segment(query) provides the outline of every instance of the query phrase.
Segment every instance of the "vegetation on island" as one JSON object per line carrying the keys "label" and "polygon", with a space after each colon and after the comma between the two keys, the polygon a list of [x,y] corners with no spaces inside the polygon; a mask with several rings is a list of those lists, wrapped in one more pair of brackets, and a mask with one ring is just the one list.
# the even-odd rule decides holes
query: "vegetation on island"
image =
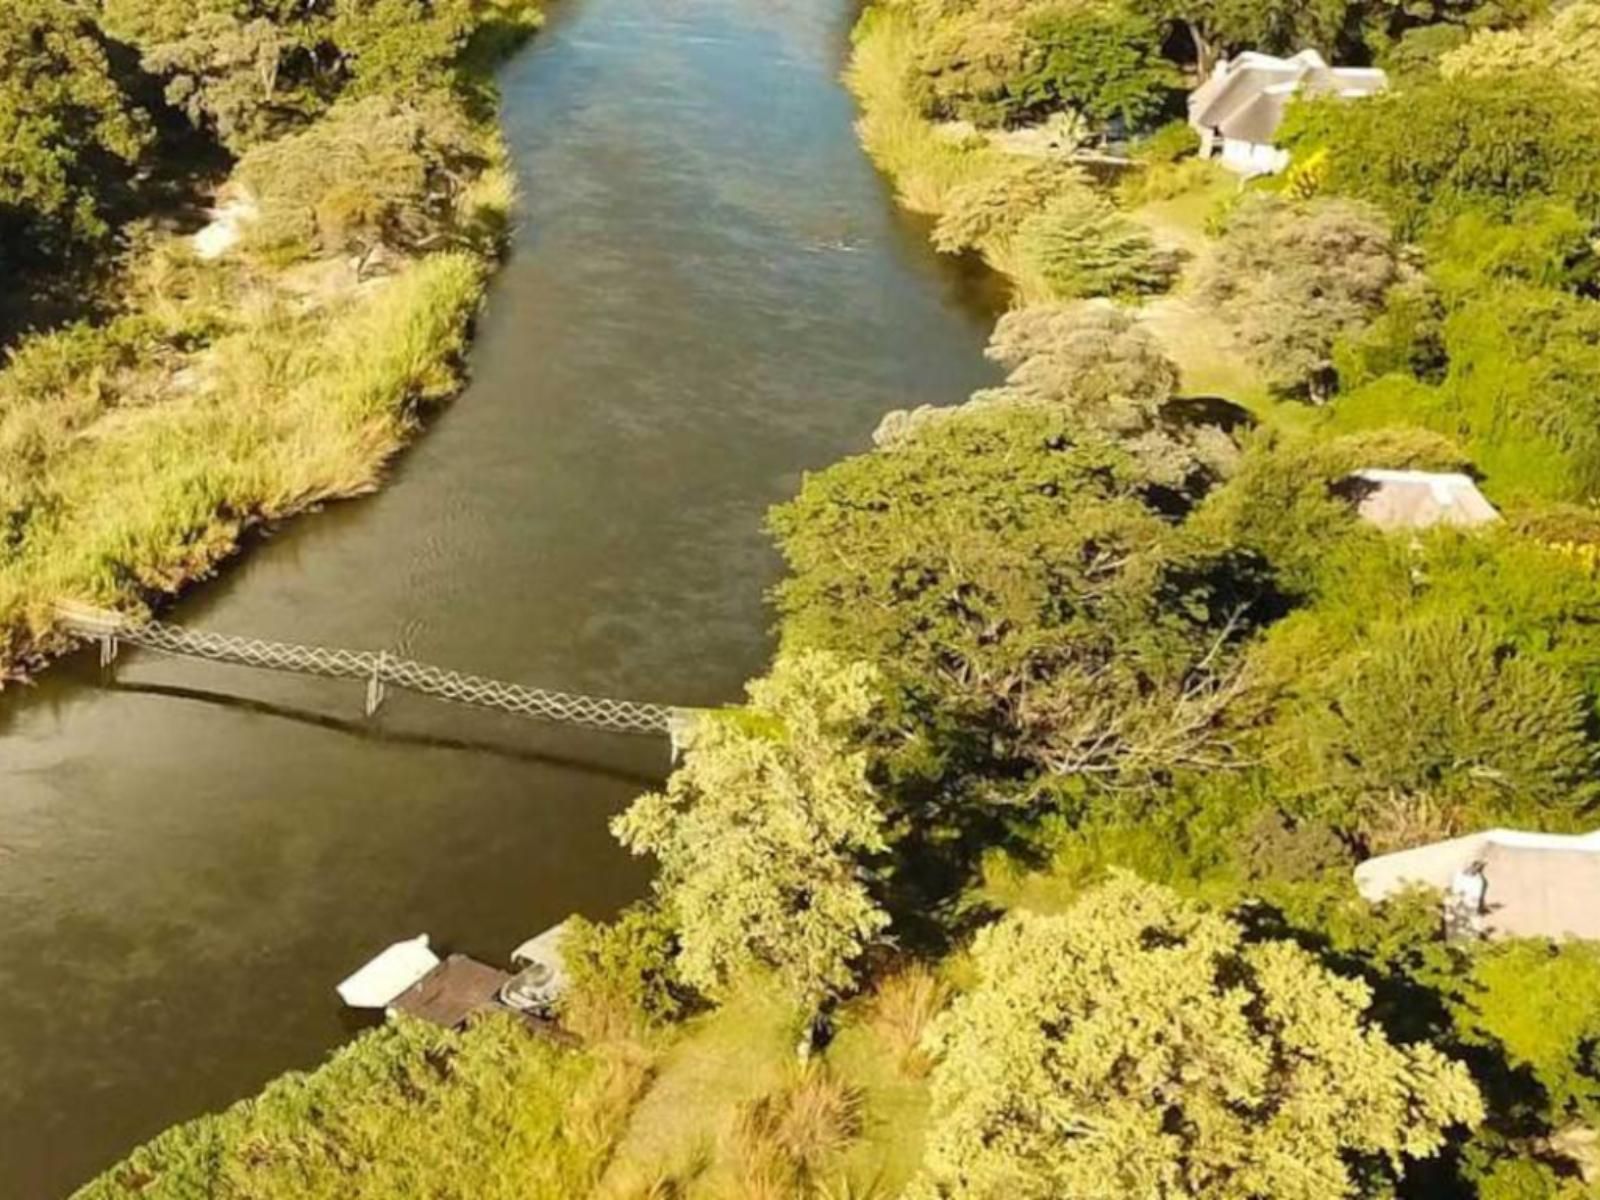
{"label": "vegetation on island", "polygon": [[[429,408],[459,387],[464,345],[486,274],[506,231],[514,185],[494,121],[486,69],[496,48],[538,24],[537,10],[525,0],[247,0],[18,0],[0,23],[0,266],[7,283],[0,323],[0,679],[33,666],[55,647],[53,605],[66,598],[122,609],[144,610],[230,554],[245,528],[375,486],[383,465]],[[221,213],[210,248],[195,239],[209,204]]]}
{"label": "vegetation on island", "polygon": [[[1016,285],[990,350],[1008,378],[958,408],[892,414],[871,450],[814,473],[770,521],[787,569],[774,594],[780,651],[743,706],[705,717],[671,780],[615,820],[619,839],[660,865],[652,895],[611,923],[579,922],[566,945],[575,980],[564,1018],[587,1046],[492,1110],[449,1111],[440,1139],[471,1137],[535,1196],[552,1170],[579,1171],[575,1194],[624,1198],[1135,1197],[1165,1200],[1582,1200],[1600,1195],[1600,949],[1582,942],[1448,939],[1437,895],[1409,891],[1374,906],[1355,893],[1352,869],[1369,856],[1492,826],[1584,830],[1600,802],[1600,287],[1593,81],[1581,66],[1542,70],[1545,47],[1581,64],[1600,4],[1389,0],[880,0],[860,21],[852,70],[865,144],[946,252],[977,251]],[[1297,102],[1285,134],[1291,169],[1245,186],[1223,178],[1173,126],[1182,87],[1234,49],[1307,46],[1392,67],[1394,94],[1360,103]],[[92,1200],[272,1193],[221,1187],[289,1138],[287,1123],[186,1158],[182,1146],[245,1118],[248,1107],[159,1140],[91,1187]],[[1368,467],[1472,472],[1504,517],[1490,526],[1382,532],[1361,519],[1339,483]],[[560,1137],[537,1166],[479,1121],[525,1130],[564,1088],[582,1116],[593,1070],[631,1064],[602,1120]],[[294,1118],[300,1164],[350,1119],[309,1109]],[[305,1167],[317,1183],[387,1157],[375,1146]],[[358,1042],[344,1062],[375,1059],[420,1034],[402,1028]],[[379,1125],[394,1094],[382,1081],[348,1103]],[[414,1193],[454,1195],[433,1163],[415,1174]],[[1132,138],[1131,166],[1101,170],[1112,138]],[[494,1025],[461,1037],[501,1045]]]}

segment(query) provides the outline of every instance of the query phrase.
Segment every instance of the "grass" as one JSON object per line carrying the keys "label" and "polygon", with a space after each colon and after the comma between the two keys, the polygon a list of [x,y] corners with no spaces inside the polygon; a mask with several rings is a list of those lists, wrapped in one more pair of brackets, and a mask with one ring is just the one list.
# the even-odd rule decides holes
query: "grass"
{"label": "grass", "polygon": [[313,1073],[283,1075],[255,1098],[167,1131],[76,1193],[74,1200],[391,1200],[425,1196],[432,1200],[572,1200],[592,1193],[645,1079],[646,1067],[634,1058],[564,1050],[531,1035],[513,1018],[493,1018],[460,1035],[409,1022],[366,1033]]}
{"label": "grass", "polygon": [[61,412],[26,436],[16,428],[22,406],[0,410],[0,446],[9,445],[22,486],[9,500],[8,540],[0,549],[0,626],[10,631],[9,643],[0,640],[0,669],[49,645],[53,602],[67,597],[109,607],[138,606],[214,569],[250,524],[279,519],[329,499],[372,490],[384,464],[412,431],[423,408],[457,388],[466,335],[481,293],[483,268],[475,258],[451,252],[419,260],[378,286],[365,288],[326,307],[301,312],[279,298],[267,297],[186,364],[183,387],[148,361],[126,368],[121,380],[91,370],[86,381],[62,393]]}

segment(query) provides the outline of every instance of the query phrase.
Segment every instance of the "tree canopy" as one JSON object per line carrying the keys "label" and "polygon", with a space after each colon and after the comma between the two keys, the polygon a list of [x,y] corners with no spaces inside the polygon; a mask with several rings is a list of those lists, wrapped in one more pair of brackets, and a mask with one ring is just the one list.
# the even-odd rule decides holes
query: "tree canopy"
{"label": "tree canopy", "polygon": [[679,975],[685,983],[715,997],[752,970],[771,970],[781,978],[797,1003],[812,1008],[853,981],[852,965],[889,923],[865,875],[866,860],[887,850],[886,815],[867,774],[867,754],[851,745],[850,732],[866,721],[877,701],[876,673],[867,665],[849,665],[822,653],[800,653],[780,658],[767,678],[751,683],[748,708],[703,718],[664,792],[642,796],[612,826],[624,846],[659,860],[656,891],[680,931]]}
{"label": "tree canopy", "polygon": [[978,982],[935,1023],[928,1040],[939,1060],[932,1074],[933,1115],[923,1176],[913,1194],[926,1200],[1049,1199],[1065,1196],[1135,1196],[1163,1200],[1317,1200],[1375,1194],[1377,1180],[1405,1159],[1436,1156],[1452,1126],[1476,1124],[1483,1105],[1467,1069],[1427,1045],[1395,1046],[1366,1016],[1372,995],[1365,983],[1333,974],[1290,941],[1250,941],[1239,924],[1153,885],[1120,874],[1054,917],[1018,911],[977,935],[971,952]]}
{"label": "tree canopy", "polygon": [[104,40],[87,9],[72,0],[11,0],[0,24],[0,263],[47,254],[100,238],[108,231],[107,201],[131,173],[151,140],[148,118],[132,100],[110,65]]}

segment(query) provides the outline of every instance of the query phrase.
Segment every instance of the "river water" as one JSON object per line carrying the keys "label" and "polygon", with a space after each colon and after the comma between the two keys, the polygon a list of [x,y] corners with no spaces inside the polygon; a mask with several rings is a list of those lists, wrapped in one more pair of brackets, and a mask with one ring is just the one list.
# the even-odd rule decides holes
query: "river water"
{"label": "river water", "polygon": [[[856,146],[851,101],[838,82],[853,14],[847,0],[566,0],[544,33],[503,71],[505,122],[526,192],[522,226],[482,321],[469,390],[398,465],[387,491],[297,521],[177,606],[176,619],[199,627],[324,644],[399,649],[427,661],[545,686],[693,705],[731,700],[771,651],[764,593],[778,566],[760,527],[765,508],[795,491],[801,472],[863,447],[882,412],[912,403],[957,401],[989,378],[980,350],[992,313],[982,280],[931,253]],[[608,839],[606,820],[666,770],[660,742],[550,730],[519,720],[393,696],[375,722],[362,720],[358,685],[272,676],[129,653],[108,689],[89,654],[59,664],[36,687],[0,695],[0,1198],[51,1200],[170,1123],[236,1100],[286,1068],[311,1066],[358,1025],[337,1004],[332,985],[390,940],[427,930],[438,945],[501,961],[514,943],[574,910],[602,917],[645,890],[647,874]]]}

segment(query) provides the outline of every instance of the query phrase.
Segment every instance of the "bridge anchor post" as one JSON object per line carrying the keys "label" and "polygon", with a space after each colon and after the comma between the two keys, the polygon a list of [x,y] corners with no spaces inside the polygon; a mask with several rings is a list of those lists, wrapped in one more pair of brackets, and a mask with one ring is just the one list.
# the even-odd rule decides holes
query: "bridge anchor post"
{"label": "bridge anchor post", "polygon": [[368,681],[365,710],[367,718],[371,718],[377,713],[385,697],[384,670],[386,663],[386,652],[380,652],[375,660],[372,673]]}
{"label": "bridge anchor post", "polygon": [[103,673],[114,674],[115,665],[120,647],[115,633],[105,633],[99,638],[100,650],[100,667]]}

